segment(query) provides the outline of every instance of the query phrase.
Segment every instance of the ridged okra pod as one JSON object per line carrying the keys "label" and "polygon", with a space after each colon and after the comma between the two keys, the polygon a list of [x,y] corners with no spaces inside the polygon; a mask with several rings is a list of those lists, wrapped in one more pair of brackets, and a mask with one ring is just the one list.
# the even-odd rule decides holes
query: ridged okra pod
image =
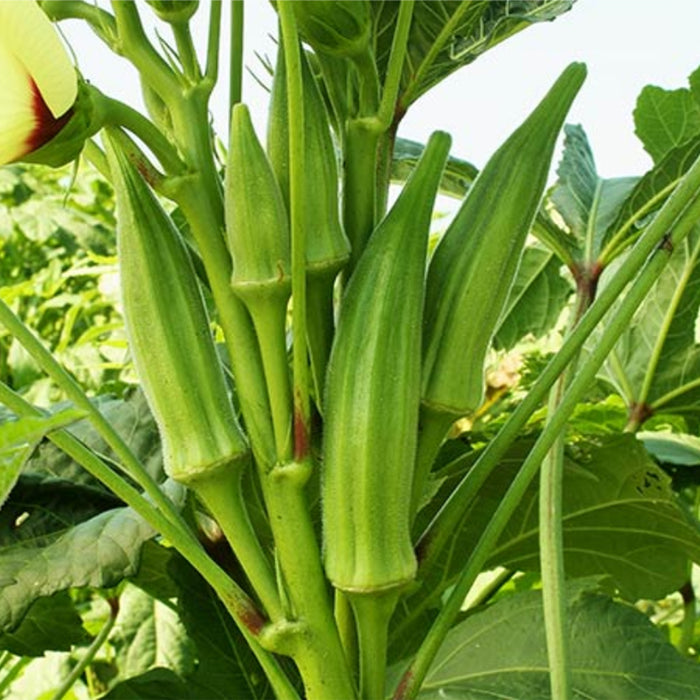
{"label": "ridged okra pod", "polygon": [[485,357],[505,304],[522,255],[525,241],[543,194],[557,137],[570,106],[585,78],[586,70],[584,64],[574,63],[567,67],[541,102],[523,123],[499,148],[476,178],[455,218],[440,242],[430,262],[427,282],[424,332],[423,401],[432,411],[464,416],[478,408],[483,398]]}
{"label": "ridged okra pod", "polygon": [[245,304],[253,320],[259,342],[272,413],[278,460],[285,461],[291,454],[291,390],[287,361],[285,324],[287,305],[291,291],[291,246],[288,216],[280,189],[268,158],[256,135],[248,109],[244,104],[238,104],[233,108],[225,187],[225,207],[228,241],[233,261],[232,288]]}
{"label": "ridged okra pod", "polygon": [[206,309],[195,271],[184,242],[171,220],[137,170],[110,136],[106,134],[107,151],[116,198],[118,225],[118,252],[124,315],[131,355],[148,402],[157,422],[163,446],[165,472],[172,478],[189,486],[218,521],[270,616],[274,618],[280,614],[279,597],[270,565],[252,529],[242,497],[240,484],[243,470],[249,462],[249,447],[236,417],[221,364],[214,343]]}
{"label": "ridged okra pod", "polygon": [[439,131],[432,136],[423,155],[391,210],[376,228],[348,286],[343,299],[326,381],[323,478],[322,483],[324,559],[327,576],[335,587],[351,593],[377,593],[400,586],[415,577],[416,563],[409,532],[409,514],[420,395],[421,320],[423,308],[426,252],[433,203],[450,144],[450,136]]}
{"label": "ridged okra pod", "polygon": [[[333,336],[333,287],[336,276],[350,258],[350,245],[340,222],[337,159],[330,131],[328,114],[317,84],[303,52],[301,56],[304,99],[304,140],[305,162],[308,175],[301,184],[306,231],[306,247],[308,342],[314,380],[319,400]],[[271,95],[267,137],[267,151],[288,210],[290,197],[289,172],[289,135],[287,81],[283,47],[279,47]]]}
{"label": "ridged okra pod", "polygon": [[184,243],[171,220],[135,167],[112,137],[106,134],[107,151],[115,191],[118,216],[118,251],[123,308],[131,355],[144,391],[159,428],[163,446],[165,471],[175,480],[191,484],[209,475],[216,470],[247,459],[249,447],[236,418],[224,375],[211,334],[209,320],[194,269]]}

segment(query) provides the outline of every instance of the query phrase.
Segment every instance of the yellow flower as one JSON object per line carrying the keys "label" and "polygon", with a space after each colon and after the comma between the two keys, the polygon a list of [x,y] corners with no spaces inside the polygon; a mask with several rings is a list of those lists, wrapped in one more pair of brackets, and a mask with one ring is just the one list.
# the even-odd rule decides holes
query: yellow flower
{"label": "yellow flower", "polygon": [[19,159],[46,143],[58,133],[69,119],[78,93],[78,84],[75,68],[53,25],[34,0],[0,0],[0,115],[0,165]]}

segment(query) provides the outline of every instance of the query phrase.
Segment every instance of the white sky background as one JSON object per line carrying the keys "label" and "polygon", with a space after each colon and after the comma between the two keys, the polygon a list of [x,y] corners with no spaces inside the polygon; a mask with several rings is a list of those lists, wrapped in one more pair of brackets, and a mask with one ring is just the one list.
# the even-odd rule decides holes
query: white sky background
{"label": "white sky background", "polygon": [[[632,114],[637,96],[645,84],[656,84],[668,89],[687,87],[687,77],[700,63],[700,0],[578,0],[572,10],[553,22],[535,25],[502,43],[450,77],[412,106],[401,127],[398,135],[423,142],[435,128],[451,132],[453,139],[452,153],[480,167],[541,98],[567,64],[575,60],[588,64],[588,77],[566,121],[583,125],[591,143],[599,172],[604,177],[641,174],[652,164],[635,135]],[[60,24],[71,43],[84,76],[109,95],[138,107],[141,103],[136,73],[126,61],[114,56],[81,22],[70,21]],[[267,0],[245,0],[246,64],[261,75],[265,75],[253,51],[274,57],[275,45],[268,35],[276,31],[275,13]],[[223,138],[227,127],[228,43],[224,30],[220,82],[212,107],[215,125]],[[259,135],[265,132],[267,94],[247,75],[244,84],[244,101],[250,105]],[[204,55],[209,1],[203,0],[195,22],[196,42]],[[141,2],[143,21],[155,25],[149,8]],[[169,39],[167,26],[159,25],[163,37]],[[225,13],[223,29],[228,28],[228,17]]]}

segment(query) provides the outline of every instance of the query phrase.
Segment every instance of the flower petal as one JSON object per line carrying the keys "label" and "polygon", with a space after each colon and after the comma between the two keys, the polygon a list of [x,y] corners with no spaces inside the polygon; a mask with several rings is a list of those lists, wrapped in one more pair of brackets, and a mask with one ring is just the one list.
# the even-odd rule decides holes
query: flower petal
{"label": "flower petal", "polygon": [[[51,114],[55,117],[60,117],[71,107],[77,96],[77,80],[74,66],[53,25],[34,0],[0,0],[0,45],[21,63],[37,88]],[[3,84],[0,90],[0,99],[4,99],[5,87],[5,74],[0,72],[3,77]],[[31,92],[32,83],[24,83]]]}
{"label": "flower petal", "polygon": [[6,51],[6,47],[0,42],[0,75],[2,75],[2,87],[0,91],[0,165],[18,158],[32,150],[30,143],[32,134],[36,126],[36,119],[33,109],[32,81],[24,66],[10,53]]}

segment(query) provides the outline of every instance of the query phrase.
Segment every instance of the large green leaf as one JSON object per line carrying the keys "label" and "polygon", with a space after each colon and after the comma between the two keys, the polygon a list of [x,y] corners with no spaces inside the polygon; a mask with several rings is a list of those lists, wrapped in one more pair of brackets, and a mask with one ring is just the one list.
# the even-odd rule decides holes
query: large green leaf
{"label": "large green leaf", "polygon": [[[688,560],[700,561],[700,531],[678,503],[670,485],[670,479],[650,458],[643,445],[631,435],[600,436],[596,443],[577,442],[567,451],[563,487],[563,511],[564,553],[567,576],[606,575],[623,596],[631,600],[642,598],[658,599],[675,590],[686,581]],[[522,439],[517,442],[487,480],[455,529],[454,537],[429,570],[419,570],[421,586],[407,602],[405,626],[411,625],[411,618],[424,614],[424,609],[438,605],[440,596],[455,580],[513,480],[532,444],[532,439]],[[539,569],[537,486],[536,480],[530,486],[487,562],[487,568],[501,565],[514,570],[535,571]],[[477,455],[469,451],[464,457],[457,457],[438,474],[445,479],[433,503],[442,503]]]}
{"label": "large green leaf", "polygon": [[662,410],[666,413],[678,413],[697,423],[700,404],[700,345],[695,338],[695,324],[700,306],[700,231],[695,231],[672,255],[669,264],[638,311],[630,326],[613,350],[606,363],[603,374],[617,389],[632,411],[639,411],[642,406],[642,415]]}
{"label": "large green leaf", "polygon": [[603,179],[597,173],[593,155],[585,133],[581,126],[566,125],[563,157],[557,170],[558,180],[551,193],[550,198],[577,243],[579,261],[592,265],[596,260],[605,242],[605,238],[611,223],[637,182],[637,178],[625,178]]}
{"label": "large green leaf", "polygon": [[13,632],[0,633],[0,649],[5,649],[18,656],[42,656],[47,650],[60,651],[69,651],[72,645],[89,641],[89,636],[70,596],[67,591],[61,591],[51,596],[37,599],[31,606],[17,629]]}
{"label": "large green leaf", "polygon": [[553,253],[540,246],[527,246],[524,251],[510,294],[493,341],[497,348],[509,350],[525,336],[541,337],[554,327],[572,291],[571,283],[561,275],[561,262]]}
{"label": "large green leaf", "polygon": [[[552,20],[570,9],[574,0],[492,0],[416,0],[408,45],[408,54],[403,71],[399,101],[399,112],[403,112],[424,93],[459,68],[473,61],[484,52],[518,32],[538,22]],[[384,75],[390,51],[398,3],[385,1],[371,3],[375,21],[375,48],[380,75]]]}
{"label": "large green leaf", "polygon": [[[679,505],[671,488],[670,478],[650,459],[643,445],[629,434],[602,440],[599,446],[580,445],[572,448],[566,463],[563,502],[564,551],[566,572],[570,576],[607,575],[624,598],[634,601],[641,598],[659,599],[681,587],[686,580],[688,560],[700,562],[700,530]],[[513,570],[536,571],[539,567],[537,491],[534,484],[509,523],[491,560]]]}
{"label": "large green leaf", "polygon": [[609,227],[605,238],[609,239],[624,228],[624,239],[634,237],[648,221],[650,214],[659,209],[669,195],[673,187],[700,155],[700,135],[667,151],[650,170],[640,178]]}
{"label": "large green leaf", "polygon": [[644,146],[655,162],[659,162],[669,151],[683,144],[700,133],[700,107],[691,90],[684,88],[673,90],[666,90],[657,86],[648,85],[643,89],[638,98],[634,113],[636,132]]}
{"label": "large green leaf", "polygon": [[[582,585],[569,586],[568,597],[571,643],[572,693],[574,700],[695,700],[700,699],[700,665],[680,656],[646,617],[635,609],[598,593],[586,591]],[[419,697],[423,700],[485,700],[490,697],[514,700],[548,700],[551,696],[545,639],[541,592],[531,591],[507,597],[460,623],[449,632],[428,673]]]}
{"label": "large green leaf", "polygon": [[0,553],[0,630],[12,631],[20,622],[34,600],[69,588],[86,586],[98,588],[110,587],[136,572],[141,546],[154,535],[152,528],[130,508],[119,508],[103,513],[73,527],[45,547],[21,547],[4,548]]}
{"label": "large green leaf", "polygon": [[115,649],[115,660],[119,669],[120,678],[125,679],[140,675],[156,667],[168,668],[181,677],[191,674],[195,667],[195,648],[175,610],[135,586],[127,585],[119,598],[119,612],[115,626],[110,634],[109,641]]}

